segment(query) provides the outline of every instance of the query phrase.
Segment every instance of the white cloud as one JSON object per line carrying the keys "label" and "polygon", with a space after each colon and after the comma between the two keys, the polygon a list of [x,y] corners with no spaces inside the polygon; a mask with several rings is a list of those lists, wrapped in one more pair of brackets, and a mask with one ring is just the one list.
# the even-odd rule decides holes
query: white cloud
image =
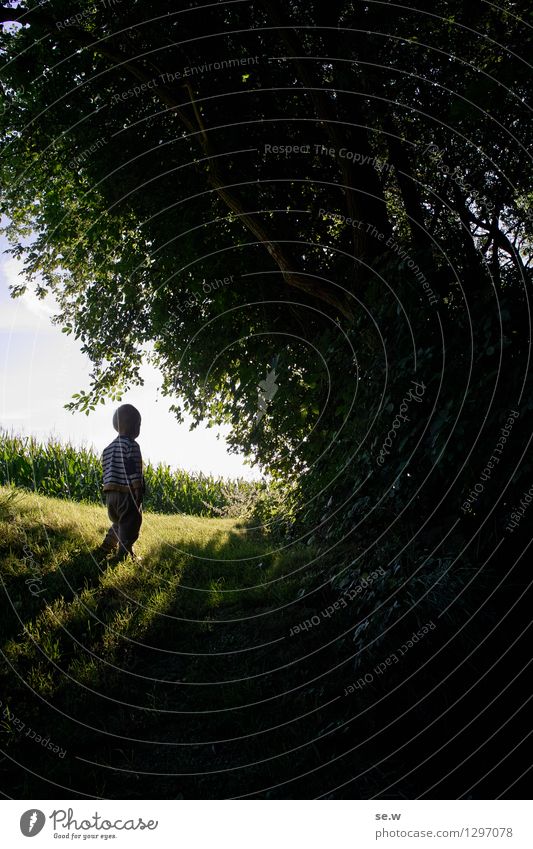
{"label": "white cloud", "polygon": [[44,332],[54,329],[50,320],[57,311],[57,305],[50,295],[44,300],[39,299],[31,287],[19,298],[13,299],[10,294],[9,287],[19,285],[23,276],[23,265],[21,261],[13,257],[0,259],[0,330],[15,333],[20,331],[37,330]]}

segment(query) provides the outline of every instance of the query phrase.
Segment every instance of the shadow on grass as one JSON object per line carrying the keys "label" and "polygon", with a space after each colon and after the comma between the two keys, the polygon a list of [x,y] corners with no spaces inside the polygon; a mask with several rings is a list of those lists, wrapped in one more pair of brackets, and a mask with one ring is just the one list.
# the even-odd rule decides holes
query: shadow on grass
{"label": "shadow on grass", "polygon": [[[445,620],[396,665],[351,697],[344,697],[344,687],[391,653],[417,625],[413,616],[374,651],[366,652],[356,672],[353,666],[354,640],[351,632],[344,643],[333,638],[348,627],[361,610],[345,610],[297,638],[288,637],[290,625],[310,614],[306,601],[281,613],[279,600],[273,604],[272,586],[251,590],[259,561],[231,562],[238,550],[245,558],[255,551],[230,532],[184,553],[159,542],[146,551],[143,567],[131,562],[109,566],[90,590],[66,604],[64,623],[78,636],[81,646],[49,621],[42,635],[58,641],[56,665],[40,656],[24,656],[15,664],[29,687],[25,687],[11,674],[4,689],[13,712],[6,732],[8,757],[0,765],[3,780],[16,798],[59,798],[58,786],[68,788],[69,799],[87,795],[114,798],[226,798],[251,792],[262,798],[313,798],[346,781],[337,798],[369,798],[391,785],[386,797],[413,797],[433,784],[436,776],[452,776],[434,797],[456,798],[457,748],[441,746],[484,709],[496,682],[494,677],[466,699],[462,698],[483,666],[483,660],[456,672],[454,667],[478,644],[488,665],[499,650],[496,643],[488,651],[474,628],[438,657],[436,651],[458,632],[455,622]],[[64,759],[49,752],[14,726],[16,718],[67,751]],[[426,749],[437,754],[419,778],[420,754],[410,743],[427,725]],[[460,792],[487,769],[476,765],[461,775]],[[482,723],[467,726],[472,749],[484,741]],[[491,747],[495,761],[512,748],[508,737]],[[285,603],[297,596],[298,575],[285,584]],[[447,706],[461,698],[459,710],[443,713],[443,698]],[[490,784],[480,789],[479,798],[492,797]],[[380,621],[370,626],[378,635],[383,628]],[[439,686],[454,672],[443,692]],[[280,568],[274,557],[268,568]]]}
{"label": "shadow on grass", "polygon": [[0,620],[0,644],[20,630],[24,623],[38,615],[43,608],[60,598],[68,603],[81,592],[97,587],[106,568],[106,564],[98,561],[91,549],[80,550],[79,528],[46,529],[47,543],[43,544],[42,524],[24,528],[24,539],[18,546],[0,547],[0,557],[3,562],[1,574],[4,616]]}
{"label": "shadow on grass", "polygon": [[[54,759],[11,729],[9,737],[26,767],[40,774],[43,763],[50,779],[82,792],[120,796],[120,774],[86,767],[85,761],[124,763],[126,747],[133,748],[136,763],[141,746],[143,763],[153,763],[154,751],[121,738],[177,740],[177,732],[188,750],[183,762],[189,769],[204,736],[239,735],[240,721],[231,706],[247,697],[246,679],[262,651],[259,672],[268,659],[260,647],[278,629],[271,619],[269,627],[258,628],[257,619],[223,622],[227,607],[259,612],[270,605],[269,591],[258,588],[271,557],[261,558],[261,544],[255,539],[252,545],[232,531],[214,535],[204,545],[196,544],[186,553],[160,542],[145,553],[142,566],[130,560],[101,567],[86,553],[67,554],[74,537],[69,530],[54,537],[65,550],[60,574],[43,575],[43,594],[37,599],[30,598],[22,576],[10,577],[10,594],[20,600],[19,618],[31,627],[16,645],[11,640],[12,662],[29,689],[11,672],[4,688],[14,712],[47,732],[50,728],[70,754],[63,760]],[[18,783],[15,793],[40,793],[42,798],[55,798],[58,793],[41,778],[32,778],[3,763]],[[213,681],[242,677],[245,684],[207,688],[196,685],[213,677]],[[139,796],[150,797],[150,782],[145,780]],[[207,726],[202,711],[216,711]],[[207,766],[213,752],[205,750],[201,761]],[[193,714],[188,720],[175,714],[176,709]],[[41,609],[47,604],[52,608],[50,615]]]}

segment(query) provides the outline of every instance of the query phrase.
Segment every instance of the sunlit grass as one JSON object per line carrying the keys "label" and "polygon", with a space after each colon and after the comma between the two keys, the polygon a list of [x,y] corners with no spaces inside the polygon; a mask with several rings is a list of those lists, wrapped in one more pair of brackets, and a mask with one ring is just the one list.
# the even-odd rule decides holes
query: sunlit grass
{"label": "sunlit grass", "polygon": [[[304,582],[305,565],[311,554],[308,548],[272,553],[268,538],[249,534],[238,519],[145,513],[139,541],[135,547],[141,561],[95,561],[94,554],[108,526],[105,508],[0,487],[0,574],[4,587],[5,614],[0,623],[0,644],[6,658],[31,688],[46,698],[70,689],[73,681],[93,689],[112,686],[113,678],[126,656],[140,644],[166,646],[187,637],[190,620],[210,631],[210,623],[223,609],[237,607],[243,614],[256,608],[282,603],[293,597]],[[291,571],[296,574],[288,581],[275,580]]]}

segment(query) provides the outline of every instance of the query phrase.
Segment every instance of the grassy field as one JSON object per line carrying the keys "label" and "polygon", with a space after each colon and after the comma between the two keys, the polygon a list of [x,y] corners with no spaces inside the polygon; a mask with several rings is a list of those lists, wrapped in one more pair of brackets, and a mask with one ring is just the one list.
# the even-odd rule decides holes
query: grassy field
{"label": "grassy field", "polygon": [[[358,566],[351,566],[352,585],[367,580],[378,564],[382,571],[353,602],[339,606],[338,574],[345,575],[341,554],[319,559],[313,546],[277,542],[238,519],[146,514],[137,549],[143,564],[107,562],[99,565],[92,555],[108,524],[104,508],[0,487],[0,573],[2,580],[0,703],[0,786],[14,798],[313,798],[331,793],[334,798],[369,798],[379,792],[392,798],[411,798],[450,771],[449,785],[438,785],[433,798],[456,798],[456,778],[450,770],[459,754],[441,743],[461,730],[469,710],[475,718],[492,698],[494,680],[464,699],[479,676],[480,661],[468,660],[478,644],[493,662],[486,631],[496,613],[489,607],[471,620],[481,590],[489,596],[490,574],[471,592],[468,585],[474,572],[466,562],[451,572],[441,558],[416,571],[416,558],[387,566],[383,551],[362,557]],[[386,659],[428,620],[437,625],[392,667]],[[420,765],[418,733],[427,726],[424,749],[439,754]],[[485,734],[482,724],[469,727],[469,745]],[[479,798],[491,798],[491,786],[482,785]],[[447,711],[461,697],[461,713]],[[370,675],[373,683],[353,686]],[[402,573],[412,573],[406,589]],[[461,600],[441,616],[455,597]]]}
{"label": "grassy field", "polygon": [[[116,774],[91,765],[92,760],[115,760],[127,771],[133,757],[132,743],[122,738],[163,739],[162,744],[141,746],[137,768],[165,764],[178,753],[193,773],[215,760],[212,743],[197,757],[195,739],[202,738],[210,724],[202,713],[213,704],[224,713],[216,722],[215,738],[235,735],[251,723],[228,709],[241,699],[254,701],[255,680],[246,681],[252,670],[256,677],[270,665],[269,644],[279,639],[280,616],[273,624],[267,612],[282,606],[305,585],[305,564],[314,553],[308,546],[271,554],[267,540],[239,520],[145,514],[141,538],[135,549],[142,558],[142,567],[129,561],[99,566],[92,555],[108,524],[104,509],[1,487],[0,492],[0,548],[4,614],[0,621],[0,643],[6,663],[3,682],[2,730],[8,751],[34,771],[48,776],[53,785],[36,781],[29,773],[19,775],[21,794],[38,785],[41,793],[58,794],[57,786],[72,786],[96,796],[114,792]],[[27,730],[59,747],[59,752],[47,751]],[[139,784],[131,777],[129,792],[136,794]],[[235,685],[225,686],[223,680],[236,678]],[[268,710],[259,724],[269,725]],[[151,793],[144,781],[141,795]],[[194,686],[212,680],[213,686]]]}

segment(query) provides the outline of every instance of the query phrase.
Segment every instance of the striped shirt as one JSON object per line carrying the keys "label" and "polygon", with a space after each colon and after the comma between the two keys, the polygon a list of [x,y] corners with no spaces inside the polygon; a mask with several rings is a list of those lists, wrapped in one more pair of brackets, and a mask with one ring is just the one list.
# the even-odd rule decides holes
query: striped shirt
{"label": "striped shirt", "polygon": [[102,455],[103,475],[103,487],[104,491],[116,490],[129,492],[132,488],[137,489],[143,485],[143,472],[141,451],[137,442],[126,436],[120,435],[105,448]]}

